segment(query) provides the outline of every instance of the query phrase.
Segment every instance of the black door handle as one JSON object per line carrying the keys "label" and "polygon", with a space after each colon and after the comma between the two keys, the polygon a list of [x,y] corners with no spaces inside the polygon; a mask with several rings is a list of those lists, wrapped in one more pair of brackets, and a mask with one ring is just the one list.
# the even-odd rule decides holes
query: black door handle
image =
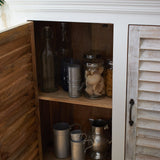
{"label": "black door handle", "polygon": [[131,99],[129,103],[130,105],[130,109],[129,113],[130,111],[129,116],[129,122],[130,126],[133,126],[134,122],[132,119],[132,110],[134,103],[135,103],[133,99]]}

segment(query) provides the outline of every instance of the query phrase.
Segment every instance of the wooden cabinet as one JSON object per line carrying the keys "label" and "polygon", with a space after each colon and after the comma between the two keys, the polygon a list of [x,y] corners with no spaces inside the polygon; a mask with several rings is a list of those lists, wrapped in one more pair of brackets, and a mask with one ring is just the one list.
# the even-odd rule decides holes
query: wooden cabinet
{"label": "wooden cabinet", "polygon": [[[38,54],[38,43],[36,46],[33,34],[37,35],[33,22],[28,22],[28,23],[1,33],[0,34],[0,110],[0,160],[32,160],[43,159],[42,152],[42,144],[43,146],[43,153],[46,159],[49,158],[56,160],[53,154],[53,149],[50,150],[46,156],[45,152],[52,141],[52,128],[54,123],[60,121],[66,121],[70,123],[77,123],[81,124],[83,130],[87,132],[90,126],[88,119],[91,118],[97,118],[112,119],[112,98],[106,97],[100,100],[89,100],[84,97],[76,98],[69,98],[68,94],[60,89],[56,92],[52,93],[42,93],[38,91],[36,65],[36,56],[38,56],[35,52],[35,46]],[[104,43],[100,43],[100,38],[99,33],[101,29],[99,24],[93,26],[92,30],[98,29],[99,32],[94,32],[93,40],[94,40],[93,46],[96,50],[99,45],[103,48],[105,47]],[[87,45],[85,41],[83,45]],[[77,48],[80,47],[74,44]],[[113,26],[111,30],[113,31]],[[113,45],[112,38],[111,40]]]}
{"label": "wooden cabinet", "polygon": [[34,41],[34,34],[33,23],[31,22],[16,28],[7,31],[0,34],[0,97],[0,160],[10,160],[17,159],[15,160],[42,159],[40,131],[39,111],[38,107],[38,103],[36,79],[35,54]]}
{"label": "wooden cabinet", "polygon": [[[128,72],[127,107],[127,112],[126,127],[127,125],[126,134],[126,160],[160,160],[160,26],[138,26],[130,25],[129,28],[129,39],[128,62]],[[133,106],[130,103],[132,98],[134,102]],[[133,120],[133,126],[128,122]]]}

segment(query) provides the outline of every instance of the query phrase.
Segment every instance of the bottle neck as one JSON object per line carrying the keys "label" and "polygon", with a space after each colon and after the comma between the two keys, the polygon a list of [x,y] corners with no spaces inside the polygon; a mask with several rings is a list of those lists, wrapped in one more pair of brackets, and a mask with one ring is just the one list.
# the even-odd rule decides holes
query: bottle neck
{"label": "bottle neck", "polygon": [[50,49],[51,49],[50,43],[51,45],[51,40],[48,38],[46,38],[45,41],[45,48]]}

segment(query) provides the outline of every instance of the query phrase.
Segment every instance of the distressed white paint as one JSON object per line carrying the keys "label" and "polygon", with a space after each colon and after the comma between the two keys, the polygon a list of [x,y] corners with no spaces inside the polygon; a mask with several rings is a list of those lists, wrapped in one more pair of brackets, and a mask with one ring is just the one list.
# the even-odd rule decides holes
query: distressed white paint
{"label": "distressed white paint", "polygon": [[[155,75],[160,76],[160,61],[153,61],[155,53],[160,54],[160,48],[157,46],[160,45],[160,27],[146,26],[139,26],[131,25],[129,28],[129,40],[128,63],[128,76],[127,99],[127,118],[126,122],[127,126],[126,131],[126,160],[137,160],[137,154],[145,159],[151,159],[151,160],[160,158],[160,140],[158,134],[160,131],[160,111],[159,113],[160,107],[160,83],[156,82],[151,82],[139,81],[139,78],[143,72],[149,72],[147,79]],[[131,98],[135,99],[135,103],[132,110],[132,118],[134,122],[133,126],[130,126],[129,124],[130,104],[128,103]],[[151,60],[140,60],[141,49],[145,49],[150,52]],[[153,34],[149,36],[148,32],[152,32]],[[151,55],[153,51],[153,55]],[[147,53],[149,52],[144,52]]]}
{"label": "distressed white paint", "polygon": [[[160,0],[78,0],[48,0],[44,1],[40,0],[8,0],[11,8],[14,12],[11,20],[16,23],[23,21],[30,20],[36,20],[59,21],[84,22],[109,23],[114,23],[114,51],[113,56],[114,62],[113,85],[113,131],[112,160],[124,160],[125,129],[125,122],[126,90],[126,81],[127,73],[126,75],[127,65],[127,52],[128,30],[128,24],[133,24],[156,25],[160,25]],[[148,73],[143,72],[145,73],[140,75],[143,81]],[[154,80],[159,82],[159,76]]]}

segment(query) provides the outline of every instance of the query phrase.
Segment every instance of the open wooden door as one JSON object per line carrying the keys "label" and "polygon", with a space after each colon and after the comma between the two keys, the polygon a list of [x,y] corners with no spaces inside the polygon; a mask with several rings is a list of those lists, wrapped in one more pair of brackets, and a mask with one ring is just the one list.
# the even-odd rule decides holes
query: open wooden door
{"label": "open wooden door", "polygon": [[131,25],[129,28],[129,40],[128,63],[128,76],[127,99],[127,104],[126,135],[126,160],[160,160],[160,26],[139,26]]}
{"label": "open wooden door", "polygon": [[34,33],[33,23],[30,22],[23,25],[9,30],[4,32],[0,33],[0,160],[37,160],[42,159],[40,131],[40,125],[38,104],[37,95],[36,75],[35,56]]}

